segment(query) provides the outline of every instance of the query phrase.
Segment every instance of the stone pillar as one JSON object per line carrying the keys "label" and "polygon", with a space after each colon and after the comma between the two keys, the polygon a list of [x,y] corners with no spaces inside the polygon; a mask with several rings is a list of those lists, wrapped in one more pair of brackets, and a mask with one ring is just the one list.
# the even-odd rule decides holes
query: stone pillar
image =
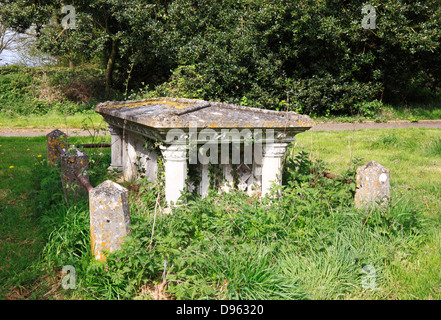
{"label": "stone pillar", "polygon": [[103,251],[112,252],[121,248],[125,236],[129,233],[130,215],[128,201],[128,190],[125,188],[109,180],[108,180],[89,191],[90,228],[91,240],[91,247],[93,256],[97,260],[105,261],[106,259]]}
{"label": "stone pillar", "polygon": [[169,205],[173,202],[175,205],[181,195],[181,192],[184,190],[187,177],[187,149],[185,145],[173,144],[175,145],[164,146],[160,146],[161,151],[164,159],[165,173],[165,192],[166,200]]}
{"label": "stone pillar", "polygon": [[210,174],[209,169],[211,164],[210,160],[211,156],[207,156],[207,152],[209,149],[211,153],[213,149],[210,149],[210,145],[206,144],[199,148],[198,157],[199,155],[200,164],[199,162],[201,178],[199,189],[199,193],[203,199],[204,198],[208,195],[208,194],[210,186]]}
{"label": "stone pillar", "polygon": [[233,169],[231,164],[227,163],[229,164],[222,164],[221,166],[223,169],[223,179],[224,179],[221,189],[224,192],[228,192],[233,189],[234,185],[234,178],[232,174]]}
{"label": "stone pillar", "polygon": [[139,171],[139,176],[145,176],[149,182],[155,183],[157,179],[158,163],[158,155],[154,149],[154,145],[153,141],[152,141],[140,136],[135,139],[136,141],[135,146],[136,152],[136,156],[137,164]]}
{"label": "stone pillar", "polygon": [[126,131],[124,135],[123,144],[122,168],[124,180],[129,181],[136,178],[137,172],[136,164],[137,160],[136,147],[136,141],[135,136],[133,133]]}
{"label": "stone pillar", "polygon": [[264,196],[270,192],[273,183],[281,184],[282,163],[282,159],[287,149],[288,143],[268,143],[263,146],[263,155],[261,173],[262,180],[261,185],[261,195]]}
{"label": "stone pillar", "polygon": [[375,161],[372,161],[357,169],[356,178],[355,206],[358,208],[364,208],[376,205],[384,205],[389,202],[390,194],[390,170]]}
{"label": "stone pillar", "polygon": [[109,168],[110,169],[115,169],[119,171],[122,171],[122,156],[123,146],[122,133],[122,129],[111,125],[108,125],[108,129],[111,135],[111,164]]}
{"label": "stone pillar", "polygon": [[63,150],[67,145],[67,135],[63,132],[57,129],[56,129],[46,135],[47,139],[47,158],[48,164],[52,166],[56,164],[58,164],[60,157],[59,151],[58,151],[56,146],[60,146]]}
{"label": "stone pillar", "polygon": [[200,164],[201,168],[201,178],[199,194],[200,194],[202,198],[205,198],[208,194],[210,186],[209,166],[209,164]]}

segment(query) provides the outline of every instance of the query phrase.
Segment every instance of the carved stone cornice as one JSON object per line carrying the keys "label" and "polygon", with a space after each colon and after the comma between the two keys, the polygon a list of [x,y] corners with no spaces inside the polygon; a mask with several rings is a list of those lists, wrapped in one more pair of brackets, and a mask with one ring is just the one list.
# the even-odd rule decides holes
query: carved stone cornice
{"label": "carved stone cornice", "polygon": [[108,130],[111,135],[122,135],[122,128],[109,124],[108,125]]}
{"label": "carved stone cornice", "polygon": [[188,158],[187,153],[187,149],[185,145],[176,145],[172,145],[164,146],[160,146],[160,149],[163,156],[166,161],[174,161],[172,162],[181,161],[187,161]]}

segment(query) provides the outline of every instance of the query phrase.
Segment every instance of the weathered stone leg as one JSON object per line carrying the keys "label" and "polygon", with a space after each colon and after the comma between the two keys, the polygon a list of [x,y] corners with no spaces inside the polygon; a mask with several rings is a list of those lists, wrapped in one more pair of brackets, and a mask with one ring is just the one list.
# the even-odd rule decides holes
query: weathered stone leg
{"label": "weathered stone leg", "polygon": [[201,197],[204,198],[208,195],[208,193],[210,185],[209,168],[209,164],[201,164],[201,174],[200,193]]}
{"label": "weathered stone leg", "polygon": [[122,156],[123,146],[122,133],[122,129],[115,127],[111,125],[108,125],[108,128],[111,135],[111,164],[109,168],[110,169],[117,169],[118,171],[122,171]]}
{"label": "weathered stone leg", "polygon": [[89,191],[90,228],[92,253],[96,260],[106,260],[103,251],[111,252],[120,249],[123,239],[129,232],[130,217],[128,201],[128,190],[125,188],[109,180],[108,180]]}
{"label": "weathered stone leg", "polygon": [[169,205],[173,202],[175,205],[181,195],[181,192],[184,190],[187,177],[187,149],[185,145],[170,145],[168,146],[162,146],[160,147],[162,154],[164,158],[165,166],[165,190],[166,200]]}
{"label": "weathered stone leg", "polygon": [[136,148],[135,143],[136,143],[134,134],[126,131],[124,135],[123,144],[123,155],[122,159],[123,161],[122,166],[123,176],[124,180],[129,181],[135,178],[137,173],[136,168]]}
{"label": "weathered stone leg", "polygon": [[222,164],[223,171],[223,175],[224,181],[221,187],[221,190],[225,192],[228,192],[233,188],[234,184],[234,179],[232,173],[232,165],[230,164]]}
{"label": "weathered stone leg", "polygon": [[288,143],[267,143],[263,148],[263,154],[261,174],[262,174],[262,180],[261,187],[262,197],[269,193],[274,182],[277,184],[281,184],[281,175],[282,159],[287,149]]}
{"label": "weathered stone leg", "polygon": [[[212,147],[212,146],[207,144],[205,145],[200,147],[200,151],[201,153],[199,154],[201,178],[199,193],[203,199],[204,198],[208,195],[208,193],[210,186],[209,167],[211,163],[210,158],[210,156],[207,156],[207,151],[213,152]],[[217,153],[216,156],[217,158]]]}

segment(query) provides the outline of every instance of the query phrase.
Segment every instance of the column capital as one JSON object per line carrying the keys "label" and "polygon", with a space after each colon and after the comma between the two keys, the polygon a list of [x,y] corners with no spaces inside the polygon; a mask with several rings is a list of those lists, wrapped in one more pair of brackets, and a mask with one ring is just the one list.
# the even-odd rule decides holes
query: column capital
{"label": "column capital", "polygon": [[273,143],[268,143],[263,146],[263,156],[266,157],[275,157],[280,158],[278,157],[283,157],[286,151],[289,144],[290,143],[284,142],[275,142]]}
{"label": "column capital", "polygon": [[167,146],[161,145],[160,148],[161,152],[163,156],[166,161],[184,161],[186,162],[188,158],[187,152],[187,148],[185,145],[179,144],[173,144]]}

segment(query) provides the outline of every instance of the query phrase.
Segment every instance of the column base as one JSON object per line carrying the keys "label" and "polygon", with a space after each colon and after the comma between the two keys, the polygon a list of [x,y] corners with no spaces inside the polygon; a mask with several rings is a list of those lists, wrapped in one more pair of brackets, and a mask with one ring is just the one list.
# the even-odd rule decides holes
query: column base
{"label": "column base", "polygon": [[122,173],[122,166],[114,166],[110,165],[107,169],[107,170],[112,172],[116,171],[118,173]]}

